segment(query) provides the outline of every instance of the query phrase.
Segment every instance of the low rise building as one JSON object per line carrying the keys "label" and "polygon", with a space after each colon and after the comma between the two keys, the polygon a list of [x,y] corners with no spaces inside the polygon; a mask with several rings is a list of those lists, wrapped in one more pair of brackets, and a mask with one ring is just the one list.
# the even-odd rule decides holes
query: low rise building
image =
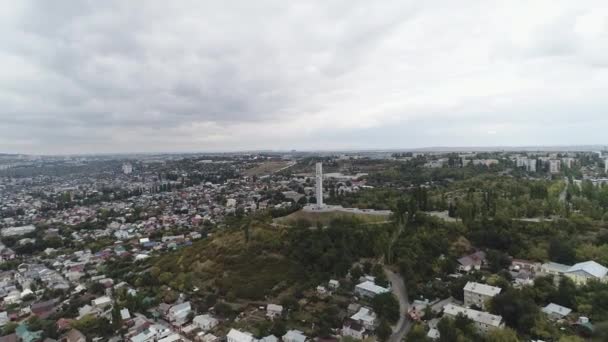
{"label": "low rise building", "polygon": [[444,308],[444,313],[447,317],[456,318],[460,313],[473,321],[476,328],[480,333],[484,334],[488,332],[493,329],[497,329],[504,328],[504,324],[502,316],[492,314],[485,312],[463,307],[452,304],[447,304]]}
{"label": "low rise building", "polygon": [[355,286],[354,293],[362,297],[366,297],[371,298],[375,297],[377,295],[389,292],[390,290],[386,288],[377,285],[371,281],[365,281]]}
{"label": "low rise building", "polygon": [[475,306],[484,310],[486,309],[486,302],[501,292],[501,288],[479,283],[475,282],[467,282],[464,288],[464,305],[468,307]]}

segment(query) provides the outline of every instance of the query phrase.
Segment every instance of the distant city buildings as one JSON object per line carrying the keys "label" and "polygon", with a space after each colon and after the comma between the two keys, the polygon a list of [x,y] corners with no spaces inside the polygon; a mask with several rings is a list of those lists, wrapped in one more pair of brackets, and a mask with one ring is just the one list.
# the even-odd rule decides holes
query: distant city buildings
{"label": "distant city buildings", "polygon": [[126,175],[132,174],[133,170],[132,164],[128,163],[123,163],[122,168],[123,173]]}
{"label": "distant city buildings", "polygon": [[552,159],[550,160],[549,161],[549,172],[552,174],[557,174],[560,172],[561,168],[561,161],[558,159]]}

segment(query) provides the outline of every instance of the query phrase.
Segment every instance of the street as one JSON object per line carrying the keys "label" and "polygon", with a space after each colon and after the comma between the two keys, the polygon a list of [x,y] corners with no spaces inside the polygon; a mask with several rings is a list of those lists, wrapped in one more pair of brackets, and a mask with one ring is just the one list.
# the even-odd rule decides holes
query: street
{"label": "street", "polygon": [[402,341],[411,328],[411,321],[406,317],[409,307],[409,301],[407,297],[407,294],[403,279],[400,275],[395,273],[386,267],[383,267],[388,279],[392,285],[392,291],[398,300],[400,307],[400,318],[396,325],[393,328],[393,334],[389,337],[388,342],[398,342]]}

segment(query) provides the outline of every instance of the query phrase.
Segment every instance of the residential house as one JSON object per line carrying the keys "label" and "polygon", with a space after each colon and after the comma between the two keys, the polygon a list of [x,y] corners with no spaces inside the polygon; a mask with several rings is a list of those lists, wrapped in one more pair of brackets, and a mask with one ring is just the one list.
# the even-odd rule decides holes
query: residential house
{"label": "residential house", "polygon": [[270,318],[271,319],[273,319],[282,315],[283,311],[283,306],[275,304],[268,304],[266,310],[266,316]]}
{"label": "residential house", "polygon": [[172,306],[169,310],[167,316],[170,322],[176,325],[180,326],[186,323],[188,316],[191,312],[191,306],[189,301],[183,303]]}
{"label": "residential house", "polygon": [[282,338],[283,342],[304,342],[308,339],[307,338],[301,331],[297,330],[289,330]]}
{"label": "residential house", "polygon": [[236,329],[231,329],[227,335],[226,337],[227,341],[228,342],[254,342],[255,340],[251,333],[247,332],[243,332]]}
{"label": "residential house", "polygon": [[103,296],[92,300],[92,307],[102,309],[112,305],[112,299],[109,297],[107,296]]}
{"label": "residential house", "polygon": [[479,283],[475,282],[467,282],[464,288],[464,305],[468,307],[475,306],[484,310],[486,309],[486,302],[501,292],[501,288]]}
{"label": "residential house", "polygon": [[59,341],[62,342],[86,342],[86,337],[83,333],[76,329],[71,329],[70,331],[60,337]]}
{"label": "residential house", "polygon": [[358,312],[350,317],[351,320],[360,324],[367,330],[374,330],[377,324],[376,315],[370,308],[365,307],[361,307]]}
{"label": "residential house", "polygon": [[193,318],[193,324],[203,331],[205,332],[210,330],[212,329],[219,324],[218,320],[212,316],[208,314],[202,314],[204,315],[199,315]]}
{"label": "residential house", "polygon": [[548,315],[549,318],[555,320],[559,320],[564,318],[572,312],[572,309],[553,303],[550,303],[542,309],[542,313],[543,312]]}
{"label": "residential house", "polygon": [[482,265],[485,263],[486,255],[484,251],[479,251],[472,254],[462,257],[458,259],[458,270],[462,272],[469,272],[473,270],[480,270]]}
{"label": "residential house", "polygon": [[152,342],[157,341],[168,336],[172,333],[170,329],[159,324],[155,324],[149,326],[138,334],[130,338],[131,342]]}
{"label": "residential house", "polygon": [[354,289],[355,294],[360,295],[358,296],[372,298],[379,294],[386,293],[390,291],[389,289],[377,285],[373,282],[368,280],[361,283],[355,286],[355,291]]}
{"label": "residential house", "polygon": [[535,273],[541,271],[541,265],[539,262],[535,262],[527,260],[519,259],[512,259],[511,264],[511,270],[518,271],[524,270]]}
{"label": "residential house", "polygon": [[367,334],[365,329],[362,324],[356,322],[349,319],[344,322],[341,332],[341,335],[344,337],[348,336],[357,339],[361,340],[365,338]]}
{"label": "residential house", "polygon": [[121,318],[123,321],[127,321],[131,319],[131,316],[129,311],[128,308],[125,308],[120,310],[120,314]]}
{"label": "residential house", "polygon": [[55,300],[49,300],[45,301],[39,302],[32,304],[30,308],[32,313],[37,316],[44,319],[48,317],[50,315],[55,312]]}

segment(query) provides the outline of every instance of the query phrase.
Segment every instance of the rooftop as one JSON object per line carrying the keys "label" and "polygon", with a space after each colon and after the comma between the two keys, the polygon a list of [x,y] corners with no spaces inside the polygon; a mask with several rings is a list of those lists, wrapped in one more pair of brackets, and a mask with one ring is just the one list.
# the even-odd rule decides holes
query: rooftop
{"label": "rooftop", "polygon": [[601,278],[605,277],[608,273],[608,269],[602,265],[594,261],[585,261],[587,262],[578,263],[570,267],[565,273],[569,273],[573,272],[582,271],[587,273],[597,278]]}
{"label": "rooftop", "polygon": [[496,327],[500,327],[502,323],[502,316],[490,314],[490,313],[462,307],[452,304],[447,304],[444,308],[444,313],[452,316],[456,316],[460,313],[472,320],[476,322]]}
{"label": "rooftop", "polygon": [[500,293],[502,289],[498,287],[488,285],[475,282],[467,282],[467,283],[464,288],[464,291],[468,291],[486,296],[488,296],[492,297]]}

